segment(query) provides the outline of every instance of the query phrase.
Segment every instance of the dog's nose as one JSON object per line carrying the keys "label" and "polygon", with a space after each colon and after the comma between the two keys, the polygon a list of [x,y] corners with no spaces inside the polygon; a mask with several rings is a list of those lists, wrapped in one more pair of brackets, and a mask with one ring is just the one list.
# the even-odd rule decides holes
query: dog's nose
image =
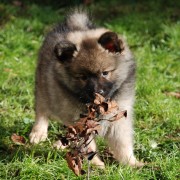
{"label": "dog's nose", "polygon": [[97,92],[101,95],[104,95],[104,91],[105,90],[101,89]]}

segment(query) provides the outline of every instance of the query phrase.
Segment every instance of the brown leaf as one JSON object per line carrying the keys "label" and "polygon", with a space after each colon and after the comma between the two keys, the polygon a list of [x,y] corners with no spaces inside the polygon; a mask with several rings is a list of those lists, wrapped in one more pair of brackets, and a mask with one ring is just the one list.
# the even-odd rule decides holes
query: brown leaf
{"label": "brown leaf", "polygon": [[106,105],[104,104],[102,105],[101,103],[98,107],[97,111],[99,115],[100,114],[103,115],[107,112],[108,107],[107,103]]}
{"label": "brown leaf", "polygon": [[66,158],[69,168],[78,176],[83,172],[82,169],[82,159],[78,156],[73,155],[71,152],[69,152],[66,154]]}
{"label": "brown leaf", "polygon": [[100,106],[103,107],[105,112],[107,112],[109,108],[109,103],[105,102],[102,102]]}
{"label": "brown leaf", "polygon": [[73,141],[77,140],[77,136],[75,136],[75,135],[71,133],[67,133],[66,136],[69,141]]}
{"label": "brown leaf", "polygon": [[88,116],[92,113],[93,116],[93,112],[94,114],[96,110],[94,105],[92,104],[87,106],[88,108]]}
{"label": "brown leaf", "polygon": [[113,101],[108,101],[108,104],[109,108],[114,108],[114,107],[118,108],[118,103],[117,105],[116,101],[112,100]]}
{"label": "brown leaf", "polygon": [[118,113],[119,109],[117,103],[114,101],[110,101],[110,100],[106,102],[102,102],[101,104],[95,106],[97,106],[96,110],[97,108],[97,113],[103,115],[105,115],[106,113],[106,115],[111,113],[116,114]]}
{"label": "brown leaf", "polygon": [[108,109],[106,114],[113,113],[118,113],[119,109],[119,108],[116,102],[114,101],[108,101]]}
{"label": "brown leaf", "polygon": [[82,165],[82,160],[78,155],[76,158],[76,162],[78,165],[78,167],[81,175]]}
{"label": "brown leaf", "polygon": [[99,125],[100,124],[96,121],[92,120],[88,120],[86,123],[87,128],[93,128]]}
{"label": "brown leaf", "polygon": [[68,126],[68,132],[73,134],[76,135],[77,133],[76,129],[72,126]]}
{"label": "brown leaf", "polygon": [[92,110],[88,115],[88,119],[94,119],[95,117],[95,110],[93,108],[93,112]]}
{"label": "brown leaf", "polygon": [[107,121],[111,122],[119,120],[123,117],[127,117],[127,111],[125,110],[126,111],[121,111],[113,117]]}
{"label": "brown leaf", "polygon": [[66,135],[66,138],[69,139],[73,140],[77,139],[77,135],[76,137],[77,133],[76,129],[72,126],[68,126],[68,131]]}
{"label": "brown leaf", "polygon": [[87,117],[83,118],[82,118],[77,122],[76,123],[74,127],[77,132],[77,133],[81,133],[86,127],[85,126],[87,121]]}
{"label": "brown leaf", "polygon": [[99,124],[98,126],[97,126],[93,128],[88,128],[86,131],[86,135],[93,133],[91,132],[96,132],[96,135],[99,129],[100,131],[101,127]]}
{"label": "brown leaf", "polygon": [[180,92],[165,92],[166,95],[175,97],[179,99],[180,97]]}
{"label": "brown leaf", "polygon": [[95,97],[94,104],[98,105],[99,104],[100,104],[105,101],[105,98],[101,95],[97,93],[95,93]]}
{"label": "brown leaf", "polygon": [[94,131],[98,131],[100,128],[100,124],[96,121],[92,120],[88,120],[86,123],[86,127],[87,127],[85,134],[87,135],[92,133]]}
{"label": "brown leaf", "polygon": [[14,133],[14,134],[11,135],[11,140],[16,144],[21,145],[25,145],[25,138],[22,136],[20,136]]}
{"label": "brown leaf", "polygon": [[69,140],[73,141],[77,139],[77,132],[75,128],[76,127],[70,126],[68,126],[68,131],[66,135],[66,138]]}
{"label": "brown leaf", "polygon": [[117,114],[116,118],[117,120],[122,118],[123,117],[127,117],[127,111],[125,110],[126,111],[121,111]]}

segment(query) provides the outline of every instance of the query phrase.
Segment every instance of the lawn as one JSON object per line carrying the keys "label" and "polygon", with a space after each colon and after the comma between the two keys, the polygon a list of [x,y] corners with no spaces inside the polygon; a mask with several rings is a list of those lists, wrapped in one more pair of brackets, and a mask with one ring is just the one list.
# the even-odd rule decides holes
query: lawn
{"label": "lawn", "polygon": [[[136,58],[137,68],[136,100],[135,109],[135,153],[138,158],[147,162],[147,165],[141,169],[135,169],[125,166],[119,165],[115,162],[110,161],[103,155],[106,165],[106,169],[101,171],[93,166],[90,175],[90,179],[98,179],[117,180],[122,179],[129,180],[133,179],[138,180],[150,179],[171,180],[180,179],[180,104],[180,100],[174,96],[168,95],[164,92],[180,92],[180,3],[178,0],[170,1],[156,0],[148,1],[136,1],[130,0],[125,3],[121,1],[95,1],[88,7],[93,13],[98,25],[106,27],[123,35],[127,40]],[[86,179],[86,174],[77,178],[68,167],[64,157],[64,152],[60,150],[55,150],[52,145],[61,130],[56,122],[51,122],[49,129],[49,139],[45,142],[33,147],[28,141],[28,137],[34,121],[34,75],[38,50],[43,40],[44,36],[53,25],[62,20],[66,9],[65,5],[57,6],[54,3],[51,7],[47,0],[45,4],[32,3],[18,4],[22,1],[0,1],[0,111],[0,179],[46,180],[67,179],[71,180],[76,179]],[[26,140],[26,145],[18,145],[12,142],[11,137],[13,133],[23,136]],[[102,139],[98,139],[99,151],[103,153],[106,146]],[[87,167],[85,162],[84,168],[86,171]]]}

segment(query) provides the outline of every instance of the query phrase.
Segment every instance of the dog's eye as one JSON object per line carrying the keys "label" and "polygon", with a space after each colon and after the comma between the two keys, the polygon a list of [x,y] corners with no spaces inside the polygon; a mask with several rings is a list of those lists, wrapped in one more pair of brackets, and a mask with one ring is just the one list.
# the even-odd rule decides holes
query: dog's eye
{"label": "dog's eye", "polygon": [[110,73],[108,71],[104,71],[103,73],[102,71],[102,76],[105,77]]}

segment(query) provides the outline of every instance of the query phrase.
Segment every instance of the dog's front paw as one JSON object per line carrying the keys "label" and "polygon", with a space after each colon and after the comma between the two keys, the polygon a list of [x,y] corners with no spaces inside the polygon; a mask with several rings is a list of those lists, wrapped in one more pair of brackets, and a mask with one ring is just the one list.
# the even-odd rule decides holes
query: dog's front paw
{"label": "dog's front paw", "polygon": [[140,168],[144,166],[146,164],[142,162],[137,160],[135,157],[131,157],[127,163],[128,165],[129,163],[129,166],[137,168]]}
{"label": "dog's front paw", "polygon": [[102,162],[98,156],[94,156],[92,160],[91,161],[92,164],[96,166],[96,167],[101,169],[105,169],[105,165],[104,162]]}
{"label": "dog's front paw", "polygon": [[129,163],[129,164],[131,167],[140,168],[146,165],[146,164],[140,161],[135,160],[137,161],[133,163]]}
{"label": "dog's front paw", "polygon": [[29,136],[30,138],[30,143],[35,144],[37,144],[41,141],[45,141],[47,137],[47,130],[39,128],[33,128]]}

